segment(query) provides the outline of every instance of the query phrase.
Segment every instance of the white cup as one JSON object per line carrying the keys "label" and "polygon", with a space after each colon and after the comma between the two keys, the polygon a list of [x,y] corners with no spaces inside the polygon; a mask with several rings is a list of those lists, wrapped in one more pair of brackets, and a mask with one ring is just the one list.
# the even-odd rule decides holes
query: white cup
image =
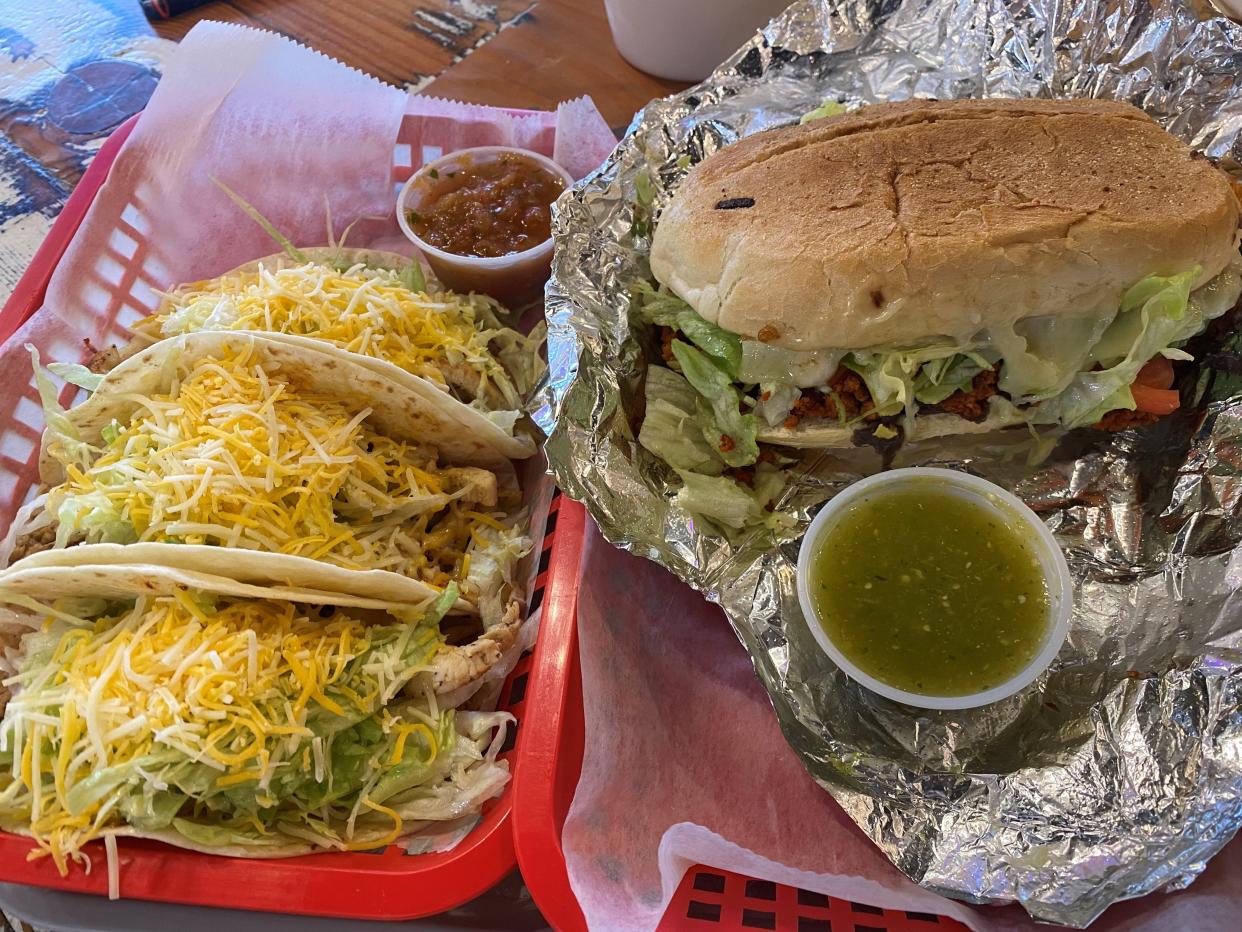
{"label": "white cup", "polygon": [[787,7],[789,0],[605,0],[605,6],[615,45],[623,57],[638,69],[661,78],[695,82],[703,79],[756,32]]}
{"label": "white cup", "polygon": [[[881,472],[857,482],[835,496],[819,511],[805,534],[800,548],[796,578],[800,605],[810,631],[832,662],[852,679],[873,692],[904,704],[930,709],[955,710],[974,708],[1009,697],[1029,685],[1052,663],[1066,639],[1073,608],[1072,578],[1065,557],[1052,534],[1034,512],[1012,493],[981,478],[956,470],[928,467],[912,467]],[[853,503],[897,489],[917,487],[918,483],[929,484],[942,491],[957,495],[994,514],[1011,526],[1023,528],[1039,562],[1049,595],[1045,634],[1039,649],[1025,667],[1004,683],[987,690],[967,695],[941,696],[917,694],[894,687],[861,670],[834,643],[821,622],[810,590],[811,562],[819,550],[819,541]]]}

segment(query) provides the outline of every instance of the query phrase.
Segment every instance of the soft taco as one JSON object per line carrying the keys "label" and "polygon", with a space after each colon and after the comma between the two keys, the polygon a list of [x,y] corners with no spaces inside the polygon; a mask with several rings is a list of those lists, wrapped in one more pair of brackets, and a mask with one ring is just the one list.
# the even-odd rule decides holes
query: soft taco
{"label": "soft taco", "polygon": [[0,573],[0,662],[6,687],[0,729],[0,827],[32,836],[39,855],[51,856],[63,874],[71,861],[85,861],[82,846],[96,837],[107,840],[115,886],[114,836],[134,834],[205,852],[248,857],[281,857],[322,850],[372,848],[469,815],[503,788],[509,773],[497,756],[509,715],[463,710],[462,703],[513,647],[513,638],[453,646],[446,616],[457,597],[452,585],[426,609],[415,611],[400,603],[291,588],[260,589],[212,575],[133,563],[129,565],[24,568]]}
{"label": "soft taco", "polygon": [[101,378],[58,369],[93,389],[90,399],[66,412],[59,409],[47,374],[37,370],[49,422],[41,453],[42,494],[20,511],[7,535],[0,558],[18,567],[143,562],[208,572],[256,584],[270,582],[396,600],[416,608],[430,604],[456,579],[463,608],[482,614],[485,625],[497,625],[518,593],[513,576],[517,562],[530,546],[520,513],[520,494],[511,464],[440,408],[350,357],[249,333],[195,333],[162,341],[127,359]]}
{"label": "soft taco", "polygon": [[455,416],[477,436],[489,439],[507,458],[526,458],[536,451],[532,438],[514,430],[521,418],[523,400],[538,376],[542,325],[528,337],[501,323],[505,308],[482,294],[461,295],[441,289],[416,261],[392,253],[335,247],[297,249],[252,261],[214,279],[184,284],[164,294],[158,312],[134,325],[134,339],[120,354],[125,357],[170,336],[203,331],[256,331],[299,345],[311,344],[347,357],[385,377],[424,394],[431,389],[445,408],[465,408]]}

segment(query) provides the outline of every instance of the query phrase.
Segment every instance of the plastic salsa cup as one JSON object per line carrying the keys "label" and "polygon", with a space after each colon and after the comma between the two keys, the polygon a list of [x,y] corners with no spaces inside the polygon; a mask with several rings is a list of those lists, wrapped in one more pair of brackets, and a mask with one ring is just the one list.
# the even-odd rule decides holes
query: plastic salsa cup
{"label": "plastic salsa cup", "polygon": [[407,212],[425,207],[440,193],[441,179],[458,170],[494,162],[507,155],[531,162],[563,181],[565,191],[572,187],[574,180],[568,172],[552,160],[538,153],[514,147],[489,146],[458,150],[424,165],[409,178],[398,194],[396,206],[397,219],[401,230],[423,255],[438,279],[455,292],[484,292],[514,310],[523,307],[539,298],[550,273],[553,244],[551,236],[526,250],[496,257],[461,255],[443,250],[424,240],[410,225]]}
{"label": "plastic salsa cup", "polygon": [[[974,708],[1004,699],[1027,687],[1051,664],[1067,637],[1073,602],[1072,579],[1063,553],[1044,523],[1018,497],[988,481],[966,473],[942,468],[916,467],[883,472],[857,482],[830,500],[815,517],[802,541],[797,566],[797,588],[802,611],[813,636],[832,662],[857,683],[884,697],[916,707],[945,710]],[[1026,540],[1038,562],[1046,586],[1048,605],[1043,638],[1030,661],[1009,679],[994,688],[963,695],[927,695],[900,689],[860,669],[834,642],[822,622],[811,594],[812,563],[825,539],[854,503],[899,491],[917,490],[920,484],[930,485],[937,494],[946,493],[962,498],[978,508],[996,516]]]}

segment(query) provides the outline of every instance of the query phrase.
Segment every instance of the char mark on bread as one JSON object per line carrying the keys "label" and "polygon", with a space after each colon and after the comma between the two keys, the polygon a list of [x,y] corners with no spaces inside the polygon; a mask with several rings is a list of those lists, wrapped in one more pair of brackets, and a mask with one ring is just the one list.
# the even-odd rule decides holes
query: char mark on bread
{"label": "char mark on bread", "polygon": [[738,197],[719,200],[715,205],[714,209],[719,210],[731,210],[749,208],[754,206],[755,202],[754,198],[748,197]]}

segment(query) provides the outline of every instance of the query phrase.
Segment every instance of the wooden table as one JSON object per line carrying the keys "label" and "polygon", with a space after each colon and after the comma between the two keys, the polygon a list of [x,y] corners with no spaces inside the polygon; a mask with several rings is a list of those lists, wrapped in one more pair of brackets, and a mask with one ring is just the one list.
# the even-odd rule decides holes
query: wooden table
{"label": "wooden table", "polygon": [[468,102],[541,109],[583,94],[590,95],[610,125],[620,128],[650,99],[666,95],[686,85],[646,76],[625,62],[613,46],[602,0],[370,0],[363,2],[328,0],[216,0],[154,26],[161,36],[178,40],[200,19],[222,20],[280,32],[389,83]]}

